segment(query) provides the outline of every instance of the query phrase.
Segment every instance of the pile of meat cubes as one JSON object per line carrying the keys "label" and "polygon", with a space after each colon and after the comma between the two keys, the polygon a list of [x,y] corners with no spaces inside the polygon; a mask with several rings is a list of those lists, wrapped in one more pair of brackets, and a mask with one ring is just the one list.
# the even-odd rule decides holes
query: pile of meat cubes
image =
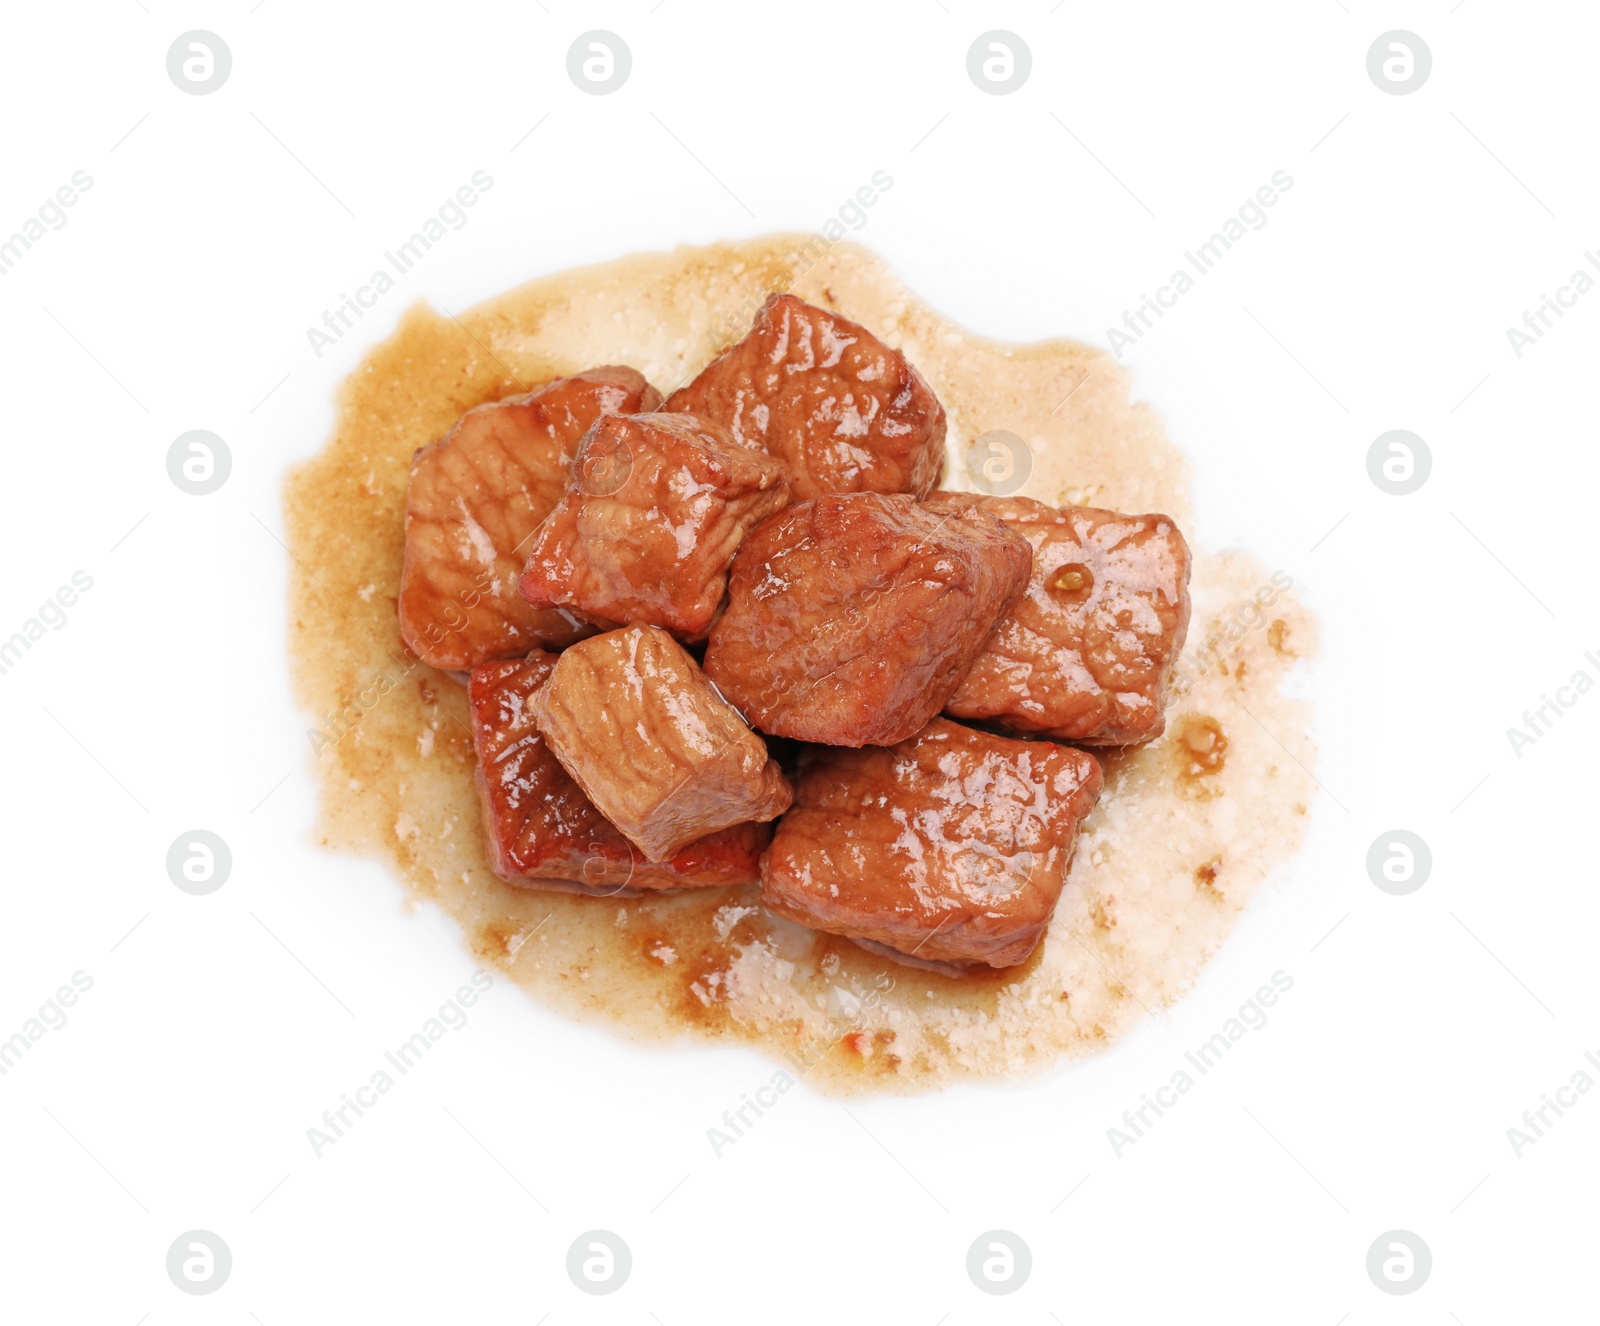
{"label": "pile of meat cubes", "polygon": [[469,410],[443,439],[418,451],[410,474],[399,617],[405,644],[427,665],[467,675],[488,859],[511,884],[601,894],[759,884],[762,905],[781,916],[917,962],[1004,967],[1023,962],[1038,944],[1064,886],[1080,824],[1101,794],[1101,768],[1089,749],[1145,742],[1162,733],[1165,695],[1188,623],[1189,549],[1170,518],[941,491],[946,415],[920,373],[863,327],[787,294],[771,295],[746,336],[666,400],[632,368],[601,367]]}

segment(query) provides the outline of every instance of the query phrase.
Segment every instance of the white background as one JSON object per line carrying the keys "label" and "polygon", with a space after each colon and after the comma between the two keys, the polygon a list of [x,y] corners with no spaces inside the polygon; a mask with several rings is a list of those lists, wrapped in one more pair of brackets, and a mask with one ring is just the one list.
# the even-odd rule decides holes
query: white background
{"label": "white background", "polygon": [[[1519,359],[1505,333],[1600,246],[1593,7],[1461,0],[1231,4],[938,3],[355,4],[107,2],[9,7],[0,44],[0,237],[82,169],[94,186],[0,281],[0,350],[9,412],[0,637],[81,570],[94,586],[1,680],[10,854],[0,952],[0,1037],[11,1035],[77,970],[94,986],[0,1081],[0,1319],[33,1322],[655,1321],[1384,1322],[1592,1320],[1600,1091],[1586,1096],[1519,1158],[1505,1132],[1598,1053],[1592,693],[1518,758],[1505,731],[1600,651],[1591,538],[1600,293],[1586,297]],[[335,384],[417,298],[458,309],[533,276],[635,250],[820,225],[879,169],[895,181],[859,233],[932,305],[978,331],[1017,340],[1064,333],[1096,340],[1279,169],[1294,188],[1127,358],[1197,470],[1199,545],[1244,545],[1303,585],[1325,622],[1325,650],[1312,679],[1322,751],[1311,844],[1256,905],[1190,998],[1105,1056],[1028,1084],[847,1104],[797,1090],[718,1159],[705,1131],[772,1071],[748,1051],[643,1050],[553,1017],[501,981],[436,1052],[318,1160],[305,1133],[467,979],[473,967],[452,925],[406,911],[381,868],[313,849],[305,722],[287,698],[280,479],[328,435]],[[480,168],[494,189],[353,332],[318,360],[304,332]],[[1120,1159],[1105,1133],[1277,969],[1295,981],[1270,1018]],[[580,1294],[563,1269],[569,1243],[593,1227],[628,1241],[633,1275],[609,1298]],[[964,1270],[968,1244],[995,1227],[1028,1241],[1034,1272],[1011,1297],[981,1295]],[[196,1227],[228,1242],[234,1271],[213,1297],[181,1295],[164,1271],[169,1243]],[[167,879],[167,845],[197,827],[230,843],[234,870],[219,893],[189,897]],[[234,472],[214,496],[182,494],[164,468],[172,439],[200,427],[226,438]],[[1411,1297],[1380,1294],[1364,1270],[1368,1245],[1398,1227],[1430,1245],[1432,1278]],[[1434,471],[1419,493],[1389,497],[1367,478],[1367,447],[1393,427],[1426,439]],[[1384,895],[1366,876],[1367,846],[1397,827],[1430,843],[1433,874],[1412,896]],[[609,97],[579,92],[564,67],[574,37],[600,27],[626,39],[633,75]],[[234,66],[219,92],[188,96],[167,77],[167,47],[193,27],[222,35]],[[1367,76],[1368,46],[1396,27],[1426,39],[1434,70],[1420,92],[1387,96]],[[984,94],[966,74],[968,45],[994,27],[1027,41],[1033,74],[1014,95]]]}

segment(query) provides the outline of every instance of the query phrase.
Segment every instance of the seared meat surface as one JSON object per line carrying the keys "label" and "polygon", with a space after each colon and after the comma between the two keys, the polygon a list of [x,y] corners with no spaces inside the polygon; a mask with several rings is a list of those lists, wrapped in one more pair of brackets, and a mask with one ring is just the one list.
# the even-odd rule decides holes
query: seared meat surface
{"label": "seared meat surface", "polygon": [[654,627],[630,627],[586,639],[562,652],[544,686],[532,698],[533,717],[548,746],[596,806],[652,862],[666,861],[689,842],[737,823],[772,820],[790,805],[792,789],[760,738],[720,696],[690,655],[666,632]]}
{"label": "seared meat surface", "polygon": [[739,824],[689,843],[664,862],[650,863],[597,809],[551,753],[534,724],[529,700],[556,667],[556,657],[535,649],[527,658],[487,663],[473,670],[468,687],[477,762],[476,774],[489,861],[496,874],[509,882],[536,887],[570,886],[607,895],[621,889],[659,889],[747,884],[758,878],[758,861],[772,834],[769,824]]}
{"label": "seared meat surface", "polygon": [[520,588],[525,599],[537,608],[566,607],[598,623],[656,625],[690,639],[702,638],[723,602],[728,566],[749,528],[788,504],[790,487],[785,466],[764,452],[735,441],[720,425],[685,414],[605,415],[585,436],[574,462],[572,483],[532,539]]}
{"label": "seared meat surface", "polygon": [[943,469],[946,422],[943,409],[925,381],[900,352],[884,344],[864,327],[788,294],[772,294],[758,313],[751,331],[665,402],[662,410],[686,412],[724,424],[738,441],[770,452],[788,465],[797,502],[828,493],[867,491],[926,494],[937,485]]}
{"label": "seared meat surface", "polygon": [[1033,951],[1055,908],[1070,865],[1080,821],[1090,812],[1101,790],[1101,770],[1093,756],[1067,746],[990,735],[938,717],[914,737],[889,748],[809,748],[802,757],[793,807],[783,818],[762,864],[762,903],[777,914],[818,929],[891,947],[918,959],[1002,967],[1019,964]]}
{"label": "seared meat surface", "polygon": [[945,709],[952,717],[990,722],[1014,733],[1041,735],[1093,745],[1122,745],[1151,740],[1163,732],[1166,690],[1184,642],[1189,616],[1190,553],[1176,525],[1165,515],[1128,515],[1092,508],[1053,508],[1028,498],[998,498],[939,492],[927,504],[938,511],[985,510],[1027,538],[1033,549],[1032,571],[1025,594],[1007,611]]}
{"label": "seared meat surface", "polygon": [[602,367],[549,383],[539,390],[474,407],[439,441],[420,449],[414,457],[407,494],[404,558],[398,606],[402,638],[415,655],[435,668],[465,670],[487,660],[520,656],[536,645],[563,646],[592,629],[565,610],[535,609],[519,595],[517,585],[530,536],[564,492],[578,442],[601,414],[652,409],[661,397],[635,370],[623,367]]}
{"label": "seared meat surface", "polygon": [[710,634],[705,660],[706,673],[751,723],[765,732],[807,741],[849,746],[891,745],[918,733],[954,693],[998,620],[1027,583],[1031,555],[1026,539],[978,508],[929,509],[907,496],[858,493],[799,502],[765,521],[748,535],[731,568],[727,609]]}

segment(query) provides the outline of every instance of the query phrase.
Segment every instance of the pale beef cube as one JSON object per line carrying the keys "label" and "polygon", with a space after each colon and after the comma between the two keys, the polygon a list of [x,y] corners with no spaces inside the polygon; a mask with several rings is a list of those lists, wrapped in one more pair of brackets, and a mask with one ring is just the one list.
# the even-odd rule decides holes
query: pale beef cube
{"label": "pale beef cube", "polygon": [[1183,646],[1190,614],[1188,589],[1191,561],[1186,542],[1171,519],[1161,514],[1129,515],[1093,508],[1053,508],[1035,500],[938,493],[928,503],[937,510],[988,510],[1029,540],[1033,550],[1033,567],[1026,593],[1007,612],[945,709],[952,717],[984,721],[1014,733],[1040,735],[1092,745],[1124,745],[1152,740],[1164,730],[1164,707],[1172,673]]}
{"label": "pale beef cube", "polygon": [[535,721],[550,749],[603,814],[652,862],[665,861],[690,842],[733,825],[776,818],[789,806],[793,790],[761,740],[722,699],[689,654],[668,633],[654,627],[629,627],[583,640],[561,654],[548,680],[532,700]]}
{"label": "pale beef cube", "polygon": [[720,425],[685,414],[608,415],[597,422],[579,446],[570,486],[532,539],[520,592],[535,608],[567,607],[589,620],[610,625],[656,625],[690,639],[703,639],[723,600],[729,564],[749,528],[789,503],[789,482],[784,466],[766,453],[738,443]]}
{"label": "pale beef cube", "polygon": [[905,357],[858,324],[787,294],[770,295],[748,334],[664,402],[664,411],[683,411],[724,424],[737,440],[772,453],[789,467],[796,502],[824,494],[862,491],[905,492],[921,497],[935,488],[943,471],[946,422],[943,409],[926,382]]}
{"label": "pale beef cube", "polygon": [[398,606],[403,641],[422,662],[446,670],[466,670],[481,662],[523,655],[536,645],[564,646],[593,630],[566,610],[534,609],[517,592],[529,538],[565,491],[573,457],[581,438],[602,414],[653,409],[661,397],[635,370],[623,367],[602,367],[552,382],[537,391],[505,398],[469,409],[443,439],[419,450],[413,460],[406,502],[404,557]]}
{"label": "pale beef cube", "polygon": [[945,706],[1001,615],[1025,586],[1031,557],[1026,540],[981,510],[934,512],[905,495],[860,494],[824,497],[789,507],[752,530],[732,565],[727,608],[709,635],[705,671],[748,721],[764,732],[806,741],[848,746],[890,745],[914,735]]}
{"label": "pale beef cube", "polygon": [[802,757],[794,805],[782,820],[762,864],[761,902],[775,913],[805,925],[897,951],[919,961],[1010,967],[1024,961],[1034,949],[1052,916],[1069,870],[1080,822],[1094,806],[1102,787],[1101,769],[1092,755],[1066,746],[990,735],[939,718],[915,737],[887,749],[810,748]]}
{"label": "pale beef cube", "polygon": [[611,895],[627,890],[743,885],[757,880],[760,854],[772,836],[769,824],[739,824],[688,844],[662,863],[651,863],[606,820],[553,756],[534,724],[529,700],[555,667],[556,656],[535,650],[525,659],[488,663],[473,670],[468,687],[477,760],[476,772],[488,858],[496,875],[513,884]]}

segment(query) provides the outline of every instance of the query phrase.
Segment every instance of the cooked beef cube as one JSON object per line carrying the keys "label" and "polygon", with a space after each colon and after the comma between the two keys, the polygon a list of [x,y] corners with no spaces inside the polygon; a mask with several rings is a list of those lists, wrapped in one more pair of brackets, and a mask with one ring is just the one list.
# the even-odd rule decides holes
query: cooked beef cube
{"label": "cooked beef cube", "polygon": [[548,746],[601,812],[653,862],[667,861],[686,844],[734,824],[775,819],[790,804],[793,790],[762,742],[719,695],[690,655],[666,632],[654,627],[630,627],[585,639],[560,655],[547,682],[531,700],[535,721]]}
{"label": "cooked beef cube", "polygon": [[485,838],[492,870],[507,882],[539,888],[567,888],[609,895],[624,889],[662,889],[749,884],[757,879],[760,854],[772,836],[770,825],[750,823],[733,826],[688,844],[662,864],[650,863],[606,820],[550,752],[534,723],[528,700],[555,668],[556,657],[535,649],[527,658],[485,664],[472,671],[469,692]]}
{"label": "cooked beef cube", "polygon": [[782,820],[762,864],[762,903],[777,914],[821,930],[889,947],[920,960],[1005,967],[1021,963],[1033,951],[1055,908],[1070,866],[1080,822],[1094,806],[1101,789],[1101,770],[1092,755],[1066,746],[994,736],[937,718],[913,738],[886,749],[809,748],[802,760],[794,804]]}
{"label": "cooked beef cube", "polygon": [[595,424],[578,448],[571,485],[532,539],[520,592],[537,608],[566,607],[591,620],[609,625],[655,625],[691,639],[703,638],[723,601],[729,564],[749,528],[789,503],[789,480],[783,464],[761,451],[735,441],[720,425],[685,414],[606,415]]}
{"label": "cooked beef cube", "polygon": [[704,667],[723,695],[761,731],[807,741],[847,746],[890,745],[912,736],[939,712],[961,681],[998,619],[1026,585],[1031,554],[1025,539],[980,509],[934,512],[907,496],[862,493],[823,497],[789,507],[756,527],[747,537],[730,570],[728,607],[709,637]]}
{"label": "cooked beef cube", "polygon": [[442,669],[466,670],[483,661],[524,655],[535,645],[563,646],[593,630],[568,611],[532,608],[516,588],[530,536],[564,492],[578,443],[599,415],[653,409],[661,397],[635,370],[622,367],[603,367],[557,380],[532,393],[508,397],[470,409],[442,440],[418,450],[413,460],[406,504],[404,557],[398,606],[403,640],[423,662]]}
{"label": "cooked beef cube", "polygon": [[663,410],[688,412],[724,424],[737,440],[770,452],[788,465],[797,502],[828,493],[867,491],[926,494],[937,485],[943,469],[946,422],[943,409],[926,382],[898,350],[890,348],[862,326],[787,294],[772,294],[759,312],[749,334],[666,400]]}
{"label": "cooked beef cube", "polygon": [[1184,642],[1189,616],[1190,551],[1175,524],[1165,515],[1128,515],[1092,508],[1053,508],[1028,498],[996,498],[940,493],[928,500],[934,510],[988,510],[1028,539],[1033,549],[1033,567],[1026,593],[1008,610],[945,709],[952,717],[989,722],[1010,732],[1040,735],[1094,745],[1123,745],[1151,740],[1163,733],[1166,690]]}

